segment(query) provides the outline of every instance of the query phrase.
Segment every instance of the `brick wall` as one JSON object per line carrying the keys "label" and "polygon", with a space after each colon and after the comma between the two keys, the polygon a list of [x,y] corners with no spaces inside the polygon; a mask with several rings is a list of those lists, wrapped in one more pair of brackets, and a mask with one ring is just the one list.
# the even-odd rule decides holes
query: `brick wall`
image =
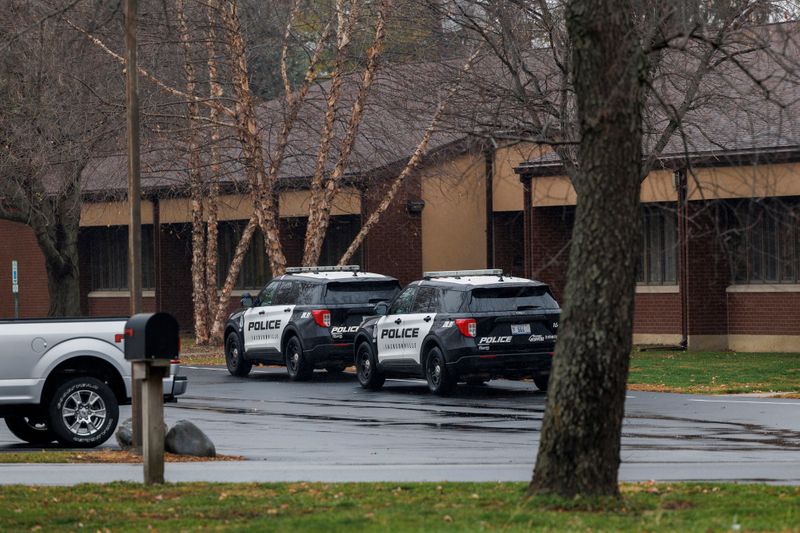
{"label": "brick wall", "polygon": [[502,269],[505,273],[517,276],[524,276],[523,214],[521,210],[510,212],[494,212],[494,267]]}
{"label": "brick wall", "polygon": [[[88,315],[95,317],[126,317],[130,316],[129,297],[88,297]],[[155,312],[155,299],[152,297],[143,297],[143,312]],[[183,322],[179,322],[183,327]]]}
{"label": "brick wall", "polygon": [[569,244],[574,223],[574,207],[540,207],[532,209],[532,266],[533,278],[547,283],[551,288],[557,300],[563,305],[562,299],[566,283],[569,248]]}
{"label": "brick wall", "polygon": [[[406,180],[392,203],[379,222],[367,236],[363,252],[363,266],[368,270],[396,277],[403,284],[419,279],[422,274],[422,215],[409,214],[406,209],[406,202],[410,199],[418,199],[422,198],[421,182],[418,176]],[[375,209],[383,197],[388,183],[379,187],[375,186],[365,193],[362,205],[362,224]]]}
{"label": "brick wall", "polygon": [[800,293],[794,292],[750,293],[727,293],[728,329],[728,334],[779,335],[800,335]]}
{"label": "brick wall", "polygon": [[638,293],[635,297],[634,333],[657,334],[681,334],[681,302],[679,293],[663,293],[648,294]]}
{"label": "brick wall", "polygon": [[11,271],[11,262],[17,259],[19,276],[19,309],[21,318],[45,317],[48,313],[49,301],[46,271],[44,261],[33,232],[28,226],[0,219],[0,318],[14,318],[14,300],[12,292]]}
{"label": "brick wall", "polygon": [[688,295],[688,335],[727,335],[727,306],[726,289],[729,284],[730,270],[726,256],[719,244],[718,232],[715,222],[716,212],[712,204],[704,202],[689,202],[688,261],[687,291]]}

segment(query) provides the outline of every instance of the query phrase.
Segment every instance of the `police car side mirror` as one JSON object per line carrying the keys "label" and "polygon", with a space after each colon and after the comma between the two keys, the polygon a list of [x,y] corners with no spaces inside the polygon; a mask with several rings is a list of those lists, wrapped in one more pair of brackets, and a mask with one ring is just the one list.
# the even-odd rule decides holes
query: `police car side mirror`
{"label": "police car side mirror", "polygon": [[253,304],[254,304],[252,295],[249,293],[244,293],[241,298],[241,303],[242,307],[248,308],[253,306]]}
{"label": "police car side mirror", "polygon": [[375,314],[380,316],[384,316],[388,314],[389,305],[388,302],[383,301],[376,304],[375,309]]}

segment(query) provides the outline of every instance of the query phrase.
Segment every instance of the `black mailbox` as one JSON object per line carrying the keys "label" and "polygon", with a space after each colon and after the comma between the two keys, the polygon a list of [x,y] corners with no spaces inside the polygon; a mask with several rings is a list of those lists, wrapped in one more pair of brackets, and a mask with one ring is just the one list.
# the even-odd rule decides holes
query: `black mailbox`
{"label": "black mailbox", "polygon": [[157,359],[166,359],[170,360],[179,358],[180,343],[178,322],[172,315],[165,313],[143,313],[132,316],[125,325],[125,360],[137,361]]}

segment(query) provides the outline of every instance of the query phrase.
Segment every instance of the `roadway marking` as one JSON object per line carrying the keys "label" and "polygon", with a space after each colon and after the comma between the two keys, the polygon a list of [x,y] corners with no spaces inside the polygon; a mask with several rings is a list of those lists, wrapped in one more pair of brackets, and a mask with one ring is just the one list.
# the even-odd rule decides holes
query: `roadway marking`
{"label": "roadway marking", "polygon": [[800,403],[800,402],[784,402],[766,401],[744,400],[722,400],[700,399],[689,399],[688,401],[694,402],[715,403],[733,403],[756,404],[789,405],[797,407]]}

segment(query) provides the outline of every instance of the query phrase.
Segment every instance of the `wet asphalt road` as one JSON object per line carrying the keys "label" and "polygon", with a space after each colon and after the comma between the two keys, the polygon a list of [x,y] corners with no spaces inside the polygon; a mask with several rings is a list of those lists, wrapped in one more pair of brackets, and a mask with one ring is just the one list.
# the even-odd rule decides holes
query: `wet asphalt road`
{"label": "wet asphalt road", "polygon": [[[247,456],[248,462],[167,465],[169,480],[317,480],[321,481],[396,480],[525,480],[530,479],[546,397],[529,382],[494,381],[483,387],[460,386],[453,398],[431,396],[422,380],[388,380],[382,392],[363,391],[352,374],[333,376],[319,370],[310,383],[290,383],[283,368],[255,368],[249,378],[233,378],[222,368],[185,368],[190,388],[178,403],[166,406],[167,423],[188,418],[208,433],[220,453]],[[800,484],[800,401],[751,397],[680,395],[631,391],[627,394],[620,477],[624,480],[742,480]],[[82,464],[66,467],[0,466],[0,482],[66,482],[141,478],[141,467],[123,466],[93,468]],[[23,448],[2,424],[0,431],[0,451]],[[129,407],[122,407],[121,416],[128,417]],[[112,439],[104,447],[116,446]]]}

